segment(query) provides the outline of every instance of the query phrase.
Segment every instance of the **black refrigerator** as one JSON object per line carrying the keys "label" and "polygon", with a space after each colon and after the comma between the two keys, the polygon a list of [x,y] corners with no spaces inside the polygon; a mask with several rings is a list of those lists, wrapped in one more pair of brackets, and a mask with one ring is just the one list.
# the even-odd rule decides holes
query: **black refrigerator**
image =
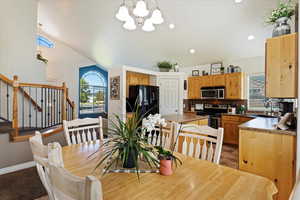
{"label": "black refrigerator", "polygon": [[134,107],[136,102],[140,107],[141,109],[141,114],[144,115],[148,116],[150,114],[154,114],[159,113],[159,87],[157,86],[135,85],[137,86],[130,86],[129,89],[129,97],[127,100],[127,104],[126,108],[127,112],[135,112]]}

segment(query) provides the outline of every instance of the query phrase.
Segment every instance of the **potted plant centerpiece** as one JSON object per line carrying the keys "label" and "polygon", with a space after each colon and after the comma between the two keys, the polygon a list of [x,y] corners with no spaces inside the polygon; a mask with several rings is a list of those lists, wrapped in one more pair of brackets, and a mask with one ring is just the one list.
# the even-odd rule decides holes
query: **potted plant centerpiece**
{"label": "potted plant centerpiece", "polygon": [[167,61],[161,61],[163,62],[159,62],[158,61],[157,66],[160,70],[162,72],[168,72],[173,68],[173,64],[171,62]]}
{"label": "potted plant centerpiece", "polygon": [[132,168],[137,174],[139,178],[140,168],[142,162],[152,169],[158,169],[160,161],[158,157],[159,153],[156,147],[153,146],[148,143],[148,139],[145,133],[154,130],[156,125],[162,126],[166,126],[165,120],[161,118],[160,114],[153,115],[149,115],[146,119],[141,113],[138,106],[130,119],[129,117],[126,122],[122,121],[119,116],[115,115],[115,120],[111,120],[111,124],[112,128],[109,131],[109,138],[102,144],[100,148],[97,152],[101,152],[101,158],[99,162],[96,167],[96,169],[101,167],[102,165],[104,174],[109,172],[112,168],[118,170],[122,168]]}
{"label": "potted plant centerpiece", "polygon": [[177,157],[170,151],[165,149],[161,146],[156,146],[155,148],[157,149],[159,156],[160,164],[160,168],[159,170],[161,175],[163,175],[168,176],[173,174],[172,164],[175,163],[176,167],[179,163],[180,165],[182,164],[181,160]]}
{"label": "potted plant centerpiece", "polygon": [[277,8],[272,11],[270,16],[268,17],[267,22],[269,24],[275,24],[275,26],[273,30],[272,37],[276,37],[281,35],[290,34],[291,32],[291,28],[288,22],[295,13],[295,7],[292,2],[291,0],[286,0],[285,2],[283,1],[280,2],[278,8]]}

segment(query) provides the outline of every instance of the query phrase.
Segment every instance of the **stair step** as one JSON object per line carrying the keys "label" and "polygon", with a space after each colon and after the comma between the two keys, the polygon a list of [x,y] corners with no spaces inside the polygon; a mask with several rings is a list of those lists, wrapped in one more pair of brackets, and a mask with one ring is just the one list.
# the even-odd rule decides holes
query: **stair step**
{"label": "stair step", "polygon": [[0,122],[0,134],[3,133],[9,133],[14,130],[12,127],[12,123],[10,122]]}

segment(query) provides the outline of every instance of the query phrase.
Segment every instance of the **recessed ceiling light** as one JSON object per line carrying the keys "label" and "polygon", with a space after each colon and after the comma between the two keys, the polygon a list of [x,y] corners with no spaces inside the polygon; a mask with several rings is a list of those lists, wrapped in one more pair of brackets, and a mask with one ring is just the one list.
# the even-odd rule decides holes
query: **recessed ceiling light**
{"label": "recessed ceiling light", "polygon": [[235,0],[235,3],[240,3],[244,0]]}
{"label": "recessed ceiling light", "polygon": [[191,49],[188,51],[192,54],[196,53],[195,52],[195,49]]}
{"label": "recessed ceiling light", "polygon": [[169,23],[169,28],[172,29],[176,28],[175,27],[175,25],[171,23],[170,25]]}
{"label": "recessed ceiling light", "polygon": [[252,40],[256,38],[254,37],[256,36],[250,35],[248,36],[248,40]]}

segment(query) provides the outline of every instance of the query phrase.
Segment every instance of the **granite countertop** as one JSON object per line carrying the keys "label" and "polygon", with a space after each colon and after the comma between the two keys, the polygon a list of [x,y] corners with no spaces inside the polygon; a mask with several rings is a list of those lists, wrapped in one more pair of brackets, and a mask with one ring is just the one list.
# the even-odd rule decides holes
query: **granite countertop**
{"label": "granite countertop", "polygon": [[247,122],[240,125],[239,126],[240,129],[249,130],[260,131],[275,134],[283,134],[295,136],[296,135],[296,131],[294,130],[281,130],[276,128],[276,126],[278,122],[278,118],[277,118],[258,117],[257,117]]}
{"label": "granite countertop", "polygon": [[161,117],[168,121],[174,121],[178,123],[182,123],[195,121],[200,120],[207,119],[209,118],[208,114],[207,116],[202,116],[190,113],[182,113],[184,114],[179,114],[165,115]]}

